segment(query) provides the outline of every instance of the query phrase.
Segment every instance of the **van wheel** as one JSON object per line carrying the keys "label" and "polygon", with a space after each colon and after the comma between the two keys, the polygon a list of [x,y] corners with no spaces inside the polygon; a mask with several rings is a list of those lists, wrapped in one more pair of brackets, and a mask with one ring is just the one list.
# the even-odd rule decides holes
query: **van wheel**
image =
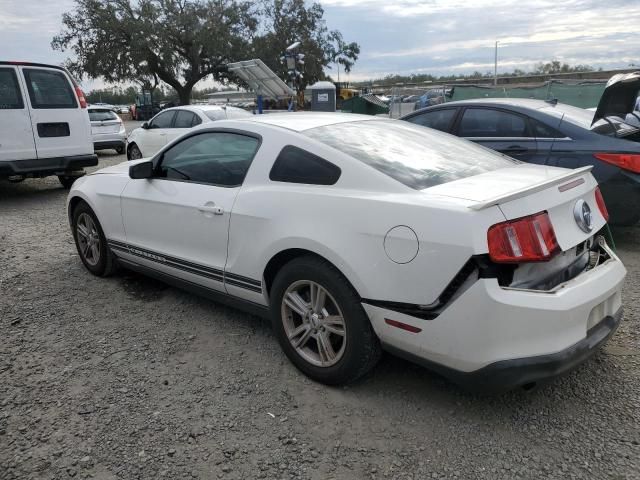
{"label": "van wheel", "polygon": [[77,205],[73,212],[72,232],[79,256],[87,269],[94,275],[105,277],[111,275],[116,269],[116,262],[113,254],[108,246],[105,235],[97,218],[89,206],[86,202],[82,202]]}
{"label": "van wheel", "polygon": [[130,145],[127,152],[127,156],[128,160],[135,160],[143,158],[142,154],[137,145],[135,144],[131,144],[133,145]]}
{"label": "van wheel", "polygon": [[70,189],[77,178],[79,178],[78,176],[74,176],[58,175],[58,178],[60,182],[65,189]]}
{"label": "van wheel", "polygon": [[345,277],[330,264],[322,259],[313,257],[300,257],[286,264],[277,274],[271,290],[271,313],[274,332],[286,355],[297,368],[316,381],[328,384],[342,384],[355,381],[373,368],[381,355],[380,343],[360,302],[360,298]]}
{"label": "van wheel", "polygon": [[116,150],[117,154],[121,155],[122,154],[125,152],[125,148],[122,146],[120,147],[118,147],[114,150]]}

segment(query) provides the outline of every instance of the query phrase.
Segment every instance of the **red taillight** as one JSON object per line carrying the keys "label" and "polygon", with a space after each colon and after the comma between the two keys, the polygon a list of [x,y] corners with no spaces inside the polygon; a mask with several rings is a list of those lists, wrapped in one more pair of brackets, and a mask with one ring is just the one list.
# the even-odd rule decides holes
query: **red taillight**
{"label": "red taillight", "polygon": [[609,220],[609,216],[607,208],[604,199],[600,190],[599,187],[596,187],[595,192],[595,197],[597,205],[602,215],[607,223]]}
{"label": "red taillight", "polygon": [[626,170],[636,173],[640,173],[640,154],[618,153],[595,153],[594,157],[605,162],[612,164]]}
{"label": "red taillight", "polygon": [[495,262],[504,263],[538,262],[550,259],[559,249],[553,228],[546,212],[541,213],[494,225],[489,229],[487,234],[490,258]]}
{"label": "red taillight", "polygon": [[79,86],[75,84],[75,92],[79,102],[82,109],[87,108],[87,103],[83,92]]}

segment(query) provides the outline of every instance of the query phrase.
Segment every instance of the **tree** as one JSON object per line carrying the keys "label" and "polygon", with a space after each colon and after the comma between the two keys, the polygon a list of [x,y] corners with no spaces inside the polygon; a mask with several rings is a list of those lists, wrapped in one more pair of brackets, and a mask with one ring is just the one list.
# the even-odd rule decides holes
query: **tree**
{"label": "tree", "polygon": [[331,63],[337,65],[338,69],[338,80],[339,82],[340,68],[341,64],[345,73],[349,73],[356,60],[357,60],[360,52],[360,48],[358,44],[354,42],[348,43],[345,42],[342,35],[339,31],[335,30],[330,32],[328,36],[328,55]]}
{"label": "tree", "polygon": [[313,3],[307,7],[304,0],[266,0],[262,2],[261,17],[261,35],[256,36],[253,43],[255,57],[263,60],[280,78],[289,79],[288,70],[280,58],[288,46],[297,41],[301,42],[299,49],[305,56],[302,71],[303,75],[298,85],[302,90],[308,85],[327,78],[323,69],[336,62],[344,66],[348,72],[358,57],[361,47],[356,43],[346,43],[338,31],[329,32],[323,19],[324,11],[319,3]]}
{"label": "tree", "polygon": [[67,65],[78,77],[101,78],[111,83],[136,81],[150,87],[158,84],[158,79],[170,86],[177,92],[181,104],[188,104],[193,87],[199,81],[210,76],[217,81],[226,82],[229,78],[225,66],[229,62],[248,57],[252,37],[258,25],[252,2],[232,0],[77,0],[74,11],[63,15],[63,31],[52,40],[52,47],[61,51],[70,50],[75,54],[75,59],[67,61]]}

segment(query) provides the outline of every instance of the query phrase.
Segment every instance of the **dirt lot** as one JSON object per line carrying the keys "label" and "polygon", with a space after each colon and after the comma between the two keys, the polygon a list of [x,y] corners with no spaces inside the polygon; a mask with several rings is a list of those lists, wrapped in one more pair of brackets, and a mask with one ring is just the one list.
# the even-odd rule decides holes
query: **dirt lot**
{"label": "dirt lot", "polygon": [[[97,279],[84,270],[73,246],[64,208],[66,193],[54,178],[0,185],[0,479],[56,478],[143,479],[227,478],[308,479],[348,478],[393,479],[457,478],[462,479],[563,478],[640,479],[640,228],[615,231],[619,252],[630,271],[625,289],[626,316],[622,326],[605,351],[567,377],[531,393],[517,392],[490,398],[467,394],[426,370],[387,355],[369,377],[349,388],[330,388],[311,382],[295,370],[282,354],[266,322],[126,271],[108,279]],[[105,152],[100,155],[102,167],[124,159]]]}

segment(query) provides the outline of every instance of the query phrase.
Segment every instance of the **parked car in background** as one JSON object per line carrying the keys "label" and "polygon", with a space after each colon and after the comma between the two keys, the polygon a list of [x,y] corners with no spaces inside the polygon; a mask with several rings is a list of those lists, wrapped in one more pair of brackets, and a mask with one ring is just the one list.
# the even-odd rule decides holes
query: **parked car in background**
{"label": "parked car in background", "polygon": [[124,124],[120,117],[111,109],[99,106],[91,105],[88,108],[94,150],[113,149],[119,154],[123,154],[125,151],[127,135]]}
{"label": "parked car in background", "polygon": [[0,61],[0,177],[13,182],[18,182],[30,177],[43,177],[57,175],[64,188],[69,188],[76,177],[84,175],[84,167],[98,165],[98,159],[94,152],[91,137],[91,130],[85,97],[79,86],[65,69],[58,66],[35,63]]}
{"label": "parked car in background", "polygon": [[287,356],[304,374],[331,385],[353,381],[374,367],[382,347],[422,363],[468,387],[501,389],[529,385],[565,372],[588,358],[612,335],[621,319],[621,289],[626,270],[600,233],[608,214],[589,168],[575,170],[526,164],[445,134],[398,121],[362,115],[329,113],[268,114],[201,124],[163,148],[152,158],[109,167],[78,181],[68,196],[68,213],[79,256],[89,272],[102,277],[112,273],[117,264],[271,318],[273,330]]}
{"label": "parked car in background", "polygon": [[[593,166],[592,173],[599,183],[611,217],[611,223],[619,225],[632,225],[640,221],[640,130],[622,120],[628,112],[632,112],[637,92],[640,88],[640,79],[636,78],[634,82],[625,84],[625,89],[614,88],[618,82],[610,82],[595,113],[587,110],[559,103],[528,99],[482,99],[451,102],[423,109],[404,116],[401,120],[446,132],[469,140],[507,155],[524,162],[569,168]],[[631,96],[626,89],[632,89],[636,92]]]}
{"label": "parked car in background", "polygon": [[252,117],[252,113],[236,107],[212,105],[192,105],[188,106],[173,107],[163,110],[139,128],[132,131],[127,140],[127,158],[131,160],[151,156],[167,144],[187,132],[192,128],[200,124],[225,119],[231,119]]}

